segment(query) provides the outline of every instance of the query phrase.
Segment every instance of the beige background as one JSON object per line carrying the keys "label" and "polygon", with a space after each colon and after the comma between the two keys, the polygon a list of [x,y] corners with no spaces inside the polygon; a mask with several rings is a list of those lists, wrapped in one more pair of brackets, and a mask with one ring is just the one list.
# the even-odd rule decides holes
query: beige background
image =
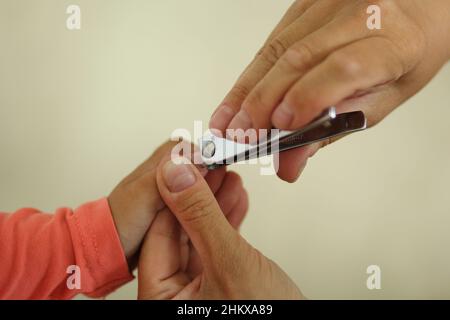
{"label": "beige background", "polygon": [[[176,128],[193,128],[193,120],[206,120],[287,8],[291,0],[157,0],[79,0],[75,1],[55,0],[0,0],[0,209],[8,212],[27,205],[50,211],[63,205],[72,207],[107,194],[117,182],[153,151]],[[375,129],[348,138],[318,154],[310,163],[301,180],[296,185],[288,185],[272,177],[259,176],[259,167],[238,166],[251,196],[251,209],[242,232],[252,244],[281,265],[310,298],[450,298],[450,205],[449,201],[450,157],[449,99],[450,71],[448,66],[429,86]],[[65,28],[66,6],[73,3],[80,4],[82,11],[82,31],[70,32]],[[366,287],[366,267],[376,263],[382,267],[382,291],[369,291]],[[115,292],[110,298],[136,298],[136,282]]]}

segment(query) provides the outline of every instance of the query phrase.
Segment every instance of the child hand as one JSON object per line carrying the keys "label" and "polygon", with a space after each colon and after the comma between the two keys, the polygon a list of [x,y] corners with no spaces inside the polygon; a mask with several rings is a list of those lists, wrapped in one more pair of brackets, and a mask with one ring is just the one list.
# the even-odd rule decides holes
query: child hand
{"label": "child hand", "polygon": [[108,200],[119,237],[130,268],[131,269],[136,265],[135,256],[139,248],[144,235],[151,224],[157,212],[162,209],[164,205],[159,195],[156,184],[156,168],[162,158],[168,154],[175,144],[168,141],[158,148],[153,155],[138,167],[129,175],[118,184],[108,197]]}

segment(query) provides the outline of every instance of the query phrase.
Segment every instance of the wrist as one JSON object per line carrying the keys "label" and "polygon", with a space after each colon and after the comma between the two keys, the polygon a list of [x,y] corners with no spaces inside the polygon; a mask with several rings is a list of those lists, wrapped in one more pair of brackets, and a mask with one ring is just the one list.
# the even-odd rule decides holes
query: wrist
{"label": "wrist", "polygon": [[[89,267],[85,275],[86,287],[84,292],[89,292],[89,296],[103,296],[118,287],[119,285],[132,279],[118,234],[114,221],[112,218],[110,206],[106,198],[84,204],[75,210],[73,215],[68,218],[69,227],[71,231],[72,239],[72,244],[75,251],[75,256],[83,257]],[[89,281],[94,285],[86,285]]]}
{"label": "wrist", "polygon": [[155,186],[155,172],[151,171],[143,177],[133,180],[132,184],[126,183],[120,183],[112,192],[109,196],[108,200],[116,230],[119,239],[130,269],[134,269],[140,249],[141,243],[156,214],[165,206]]}
{"label": "wrist", "polygon": [[120,214],[120,209],[117,208],[117,204],[115,202],[114,196],[110,195],[107,199],[110,207],[111,213],[112,218],[114,223],[116,232],[121,244],[122,249],[131,271],[131,262],[135,253],[135,251],[130,244],[130,241],[128,241],[127,232],[125,227],[126,223],[123,218]]}

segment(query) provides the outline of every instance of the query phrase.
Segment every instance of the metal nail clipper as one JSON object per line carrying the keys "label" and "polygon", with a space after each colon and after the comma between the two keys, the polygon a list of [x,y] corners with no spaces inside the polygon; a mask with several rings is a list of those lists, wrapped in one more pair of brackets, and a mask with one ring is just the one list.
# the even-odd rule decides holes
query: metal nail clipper
{"label": "metal nail clipper", "polygon": [[362,111],[337,114],[335,107],[331,107],[309,124],[300,130],[294,131],[286,131],[274,129],[267,131],[266,138],[260,135],[257,143],[241,143],[214,135],[210,130],[199,141],[200,152],[202,157],[203,165],[210,170],[223,166],[264,156],[308,145],[334,137],[348,134],[366,129],[367,125],[366,117]]}

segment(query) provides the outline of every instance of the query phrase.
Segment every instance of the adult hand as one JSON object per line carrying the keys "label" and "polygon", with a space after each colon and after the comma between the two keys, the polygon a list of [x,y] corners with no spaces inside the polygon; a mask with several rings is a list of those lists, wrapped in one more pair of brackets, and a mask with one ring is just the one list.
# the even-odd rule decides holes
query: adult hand
{"label": "adult hand", "polygon": [[158,214],[145,239],[139,261],[139,289],[138,298],[143,299],[293,299],[302,297],[300,291],[284,272],[273,262],[268,259],[246,242],[235,229],[239,226],[247,210],[248,203],[246,193],[238,176],[233,173],[228,173],[215,196],[200,173],[190,164],[175,164],[170,161],[159,167],[157,174],[158,188],[167,208]]}
{"label": "adult hand", "polygon": [[[363,110],[367,117],[369,126],[375,125],[398,106],[424,87],[450,57],[450,38],[444,31],[450,28],[450,0],[425,1],[421,0],[298,0],[292,6],[270,36],[262,49],[241,76],[212,117],[209,127],[221,130],[229,129],[268,128],[273,126],[280,129],[294,130],[304,126],[328,107],[334,105],[338,112]],[[286,152],[281,155],[278,175],[283,179],[292,182],[296,180],[309,157],[321,147],[333,141],[326,142]],[[381,10],[381,30],[369,30],[367,8],[375,3]]]}

